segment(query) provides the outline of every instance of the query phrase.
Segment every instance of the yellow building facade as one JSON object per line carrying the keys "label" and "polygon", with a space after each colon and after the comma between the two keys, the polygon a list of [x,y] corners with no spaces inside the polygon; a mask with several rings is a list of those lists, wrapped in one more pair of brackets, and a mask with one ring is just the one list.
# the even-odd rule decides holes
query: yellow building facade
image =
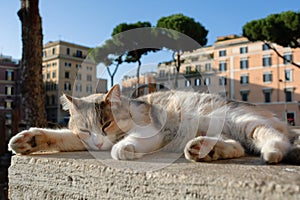
{"label": "yellow building facade", "polygon": [[53,42],[49,42],[44,45],[43,52],[43,79],[45,84],[46,94],[46,105],[47,117],[49,121],[61,123],[68,117],[68,113],[61,109],[59,98],[63,94],[71,95],[77,97],[82,97],[96,92],[97,87],[96,68],[96,64],[86,59],[86,57],[90,48],[88,47],[63,41],[57,41]]}

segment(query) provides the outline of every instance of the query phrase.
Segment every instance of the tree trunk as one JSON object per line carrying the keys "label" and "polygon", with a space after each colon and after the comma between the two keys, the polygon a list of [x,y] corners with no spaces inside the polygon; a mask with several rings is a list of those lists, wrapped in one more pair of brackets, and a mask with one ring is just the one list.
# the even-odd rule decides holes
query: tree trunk
{"label": "tree trunk", "polygon": [[22,99],[25,117],[25,121],[28,127],[43,127],[47,126],[45,103],[45,93],[43,81],[42,76],[42,50],[43,46],[42,42],[43,38],[42,31],[42,25],[41,18],[39,12],[39,0],[21,0],[21,8],[18,12],[19,18],[22,24],[22,41],[23,45],[21,65],[22,71],[21,85]]}

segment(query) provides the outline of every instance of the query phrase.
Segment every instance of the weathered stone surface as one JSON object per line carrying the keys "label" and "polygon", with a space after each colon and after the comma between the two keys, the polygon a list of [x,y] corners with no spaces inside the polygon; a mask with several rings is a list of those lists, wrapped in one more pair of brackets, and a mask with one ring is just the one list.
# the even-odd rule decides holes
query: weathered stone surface
{"label": "weathered stone surface", "polygon": [[[240,159],[212,162],[214,163],[192,163],[188,162],[183,158],[178,159],[175,163],[168,165],[169,160],[166,158],[172,154],[160,153],[161,157],[155,161],[148,162],[140,161],[117,161],[111,160],[108,152],[100,152],[103,157],[102,163],[88,152],[72,152],[70,153],[40,154],[25,156],[13,156],[11,166],[9,169],[9,194],[11,200],[28,199],[32,200],[37,199],[94,199],[273,199],[300,199],[300,166],[284,165],[263,165],[258,158],[250,157]],[[145,167],[144,172],[131,170],[129,168],[136,169],[141,167]],[[162,168],[155,171],[148,170]]]}

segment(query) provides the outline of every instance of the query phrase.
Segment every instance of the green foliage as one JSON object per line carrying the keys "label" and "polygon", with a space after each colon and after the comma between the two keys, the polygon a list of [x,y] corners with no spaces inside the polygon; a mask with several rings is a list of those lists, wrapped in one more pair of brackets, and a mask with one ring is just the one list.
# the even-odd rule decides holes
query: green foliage
{"label": "green foliage", "polygon": [[287,11],[279,14],[272,14],[262,19],[250,21],[243,26],[243,36],[247,37],[251,41],[265,41],[275,43],[280,45],[284,47],[288,47],[295,48],[300,47],[300,12]]}
{"label": "green foliage", "polygon": [[[141,64],[140,60],[143,55],[147,55],[150,52],[155,52],[161,49],[156,48],[151,48],[151,44],[150,44],[145,41],[151,41],[151,38],[152,40],[154,36],[152,33],[148,28],[151,28],[151,23],[149,22],[142,22],[138,21],[138,22],[130,24],[128,24],[124,23],[120,24],[113,29],[112,35],[115,40],[122,46],[125,51],[124,53],[125,57],[124,61],[129,63],[132,62],[137,62]],[[132,32],[131,36],[129,36],[128,31]],[[140,29],[136,32],[135,29]],[[143,30],[142,28],[147,28]]]}
{"label": "green foliage", "polygon": [[[157,27],[169,29],[177,31],[190,37],[197,42],[202,46],[206,45],[207,41],[206,37],[208,33],[208,30],[198,22],[197,22],[192,18],[185,16],[181,14],[175,14],[169,16],[160,18],[157,23]],[[174,34],[173,36],[170,37],[174,37]]]}

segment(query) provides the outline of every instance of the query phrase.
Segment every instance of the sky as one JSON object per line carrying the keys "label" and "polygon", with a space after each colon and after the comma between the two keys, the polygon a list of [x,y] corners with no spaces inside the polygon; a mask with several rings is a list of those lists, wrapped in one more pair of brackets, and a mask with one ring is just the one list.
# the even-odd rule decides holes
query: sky
{"label": "sky", "polygon": [[[180,13],[192,18],[199,22],[209,31],[208,36],[208,45],[214,44],[218,36],[223,36],[231,34],[241,35],[243,25],[249,21],[266,17],[270,14],[278,13],[290,10],[298,12],[300,9],[300,4],[299,0],[184,0],[131,0],[127,1],[119,0],[87,0],[83,1],[65,0],[40,0],[40,13],[42,20],[44,43],[51,41],[63,40],[91,47],[94,47],[109,39],[114,27],[121,23],[134,23],[138,21],[149,21],[154,27],[159,18],[170,15]],[[21,38],[21,24],[18,18],[17,13],[20,7],[20,0],[0,0],[0,54],[11,56],[16,59],[20,59],[22,47]]]}

